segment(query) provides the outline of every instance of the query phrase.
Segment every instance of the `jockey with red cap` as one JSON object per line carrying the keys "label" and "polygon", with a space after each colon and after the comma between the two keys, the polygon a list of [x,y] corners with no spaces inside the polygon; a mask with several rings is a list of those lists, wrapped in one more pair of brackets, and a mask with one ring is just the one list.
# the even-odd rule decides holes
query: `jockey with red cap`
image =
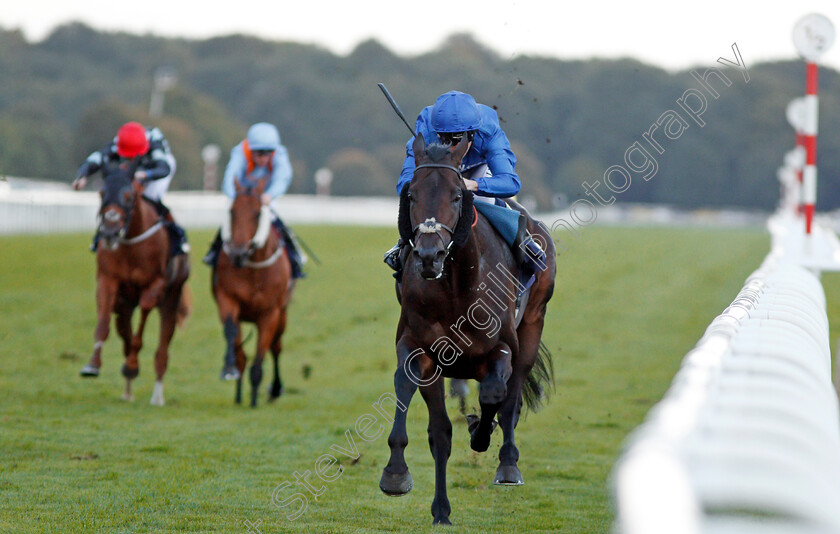
{"label": "jockey with red cap", "polygon": [[[143,196],[150,200],[166,223],[176,242],[174,249],[175,254],[182,254],[188,252],[189,248],[184,230],[176,224],[171,214],[162,201],[172,179],[176,166],[176,162],[162,133],[159,128],[147,128],[136,122],[128,122],[119,129],[117,135],[104,149],[93,152],[79,168],[73,184],[74,189],[79,190],[86,185],[88,177],[109,165],[117,165],[136,164],[135,178],[145,186]],[[97,235],[90,250],[96,251]]]}

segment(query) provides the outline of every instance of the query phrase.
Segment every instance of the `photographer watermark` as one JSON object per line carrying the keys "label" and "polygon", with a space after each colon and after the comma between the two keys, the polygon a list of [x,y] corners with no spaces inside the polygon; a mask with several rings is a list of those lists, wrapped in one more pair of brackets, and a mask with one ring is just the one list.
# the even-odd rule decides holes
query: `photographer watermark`
{"label": "photographer watermark", "polygon": [[[569,208],[568,219],[560,217],[552,223],[550,230],[558,255],[569,248],[566,243],[554,234],[563,228],[577,240],[580,236],[578,229],[590,225],[596,221],[598,208],[613,205],[616,201],[616,196],[625,192],[631,187],[634,176],[648,182],[658,173],[659,166],[655,155],[664,155],[668,141],[677,141],[692,124],[702,128],[707,124],[702,116],[709,108],[709,97],[716,101],[721,95],[720,91],[734,84],[722,69],[711,67],[701,73],[697,70],[690,71],[691,76],[697,81],[699,88],[687,88],[676,101],[676,109],[668,109],[659,116],[641,136],[641,140],[634,141],[625,151],[622,163],[612,165],[603,172],[602,181],[596,179],[593,184],[586,180],[582,184],[585,195],[591,199],[583,198],[576,200]],[[718,63],[737,69],[747,84],[751,80],[737,44],[733,43],[731,47],[734,56],[733,60],[722,57],[717,58]],[[606,190],[598,190],[602,185]]]}

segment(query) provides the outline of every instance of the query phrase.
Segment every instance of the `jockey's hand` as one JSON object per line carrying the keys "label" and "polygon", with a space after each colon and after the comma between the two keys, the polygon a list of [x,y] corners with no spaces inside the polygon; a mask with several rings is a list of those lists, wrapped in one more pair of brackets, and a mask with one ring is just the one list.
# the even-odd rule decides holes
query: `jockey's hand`
{"label": "jockey's hand", "polygon": [[137,170],[134,175],[134,178],[139,180],[142,182],[146,180],[147,176],[148,176],[146,171],[142,170]]}
{"label": "jockey's hand", "polygon": [[79,177],[76,177],[72,184],[73,189],[78,191],[79,190],[85,187],[87,181],[86,177],[82,176],[77,176]]}
{"label": "jockey's hand", "polygon": [[478,184],[476,181],[469,179],[464,179],[465,187],[466,185],[467,190],[472,191],[477,191],[478,189]]}
{"label": "jockey's hand", "polygon": [[270,205],[273,199],[272,195],[271,195],[267,193],[263,193],[261,196],[261,201],[262,205]]}

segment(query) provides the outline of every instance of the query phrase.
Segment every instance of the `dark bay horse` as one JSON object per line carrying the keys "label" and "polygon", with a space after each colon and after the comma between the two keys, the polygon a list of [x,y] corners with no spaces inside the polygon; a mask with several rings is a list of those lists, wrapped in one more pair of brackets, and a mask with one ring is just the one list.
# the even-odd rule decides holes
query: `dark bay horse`
{"label": "dark bay horse", "polygon": [[[104,185],[101,194],[101,206],[99,212],[96,288],[97,314],[98,320],[94,335],[94,348],[91,360],[81,371],[82,376],[95,377],[99,375],[102,347],[109,334],[111,313],[116,314],[115,325],[123,343],[125,361],[121,371],[127,382],[122,399],[133,400],[131,381],[139,375],[139,355],[143,342],[143,333],[149,313],[157,306],[161,322],[159,343],[155,356],[156,381],[151,401],[153,405],[164,406],[163,378],[167,369],[169,356],[168,350],[176,325],[182,323],[190,313],[190,295],[186,284],[190,270],[188,257],[184,254],[173,257],[169,234],[165,229],[163,220],[151,203],[142,196],[143,188],[139,181],[133,179],[135,166],[124,165],[103,167]],[[137,330],[132,331],[132,315],[139,305],[140,318]]]}
{"label": "dark bay horse", "polygon": [[274,377],[269,392],[270,401],[282,395],[282,384],[279,373],[279,356],[282,349],[281,338],[286,326],[287,310],[294,287],[291,271],[291,265],[282,240],[272,228],[270,207],[261,205],[260,199],[266,182],[262,179],[254,188],[246,188],[236,182],[236,196],[231,207],[229,219],[222,228],[223,247],[212,277],[212,291],[216,301],[226,343],[226,348],[222,378],[237,381],[235,400],[237,404],[241,403],[242,374],[246,365],[246,356],[243,349],[240,322],[250,322],[256,325],[258,333],[256,355],[250,368],[251,406],[256,407],[258,388],[262,380],[262,365],[265,354],[270,348],[274,363]]}
{"label": "dark bay horse", "polygon": [[523,399],[532,408],[537,405],[552,382],[551,356],[541,342],[546,306],[553,293],[555,269],[553,243],[546,228],[525,214],[529,231],[547,254],[545,269],[539,271],[518,319],[515,315],[518,266],[509,246],[473,207],[473,194],[465,189],[458,167],[469,146],[467,139],[454,146],[435,144],[426,146],[422,135],[418,135],[413,146],[416,163],[415,177],[401,194],[399,228],[402,239],[410,244],[404,263],[400,292],[401,311],[396,338],[398,365],[394,381],[398,401],[393,427],[388,440],[391,455],[380,482],[380,490],[395,497],[410,492],[413,484],[403,453],[407,445],[406,416],[408,406],[418,386],[429,411],[428,437],[435,464],[435,494],[431,509],[435,523],[449,524],[450,506],[446,491],[446,466],[451,450],[452,425],[446,413],[443,377],[478,380],[481,415],[470,424],[471,448],[479,453],[488,450],[496,414],[504,436],[494,483],[515,486],[524,483],[517,465],[519,454],[513,438]]}

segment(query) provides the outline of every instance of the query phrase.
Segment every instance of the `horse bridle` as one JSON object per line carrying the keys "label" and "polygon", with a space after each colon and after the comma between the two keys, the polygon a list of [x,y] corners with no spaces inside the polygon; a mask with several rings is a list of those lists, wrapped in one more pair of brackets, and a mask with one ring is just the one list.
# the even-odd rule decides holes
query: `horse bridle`
{"label": "horse bridle", "polygon": [[[445,249],[446,255],[444,259],[449,255],[452,246],[454,242],[454,229],[442,223],[436,221],[434,217],[426,219],[424,222],[417,225],[412,229],[412,239],[408,240],[411,248],[415,248],[414,239],[418,232],[421,234],[426,234],[433,233],[438,235],[443,243],[444,240],[440,230],[445,230],[449,232],[450,236],[450,240]],[[463,185],[464,179],[459,169],[451,165],[435,163],[426,163],[415,166],[414,173],[419,169],[424,168],[439,168],[451,170],[456,173]],[[458,213],[460,218],[462,206],[462,199],[459,203]],[[455,226],[458,226],[456,220]]]}

